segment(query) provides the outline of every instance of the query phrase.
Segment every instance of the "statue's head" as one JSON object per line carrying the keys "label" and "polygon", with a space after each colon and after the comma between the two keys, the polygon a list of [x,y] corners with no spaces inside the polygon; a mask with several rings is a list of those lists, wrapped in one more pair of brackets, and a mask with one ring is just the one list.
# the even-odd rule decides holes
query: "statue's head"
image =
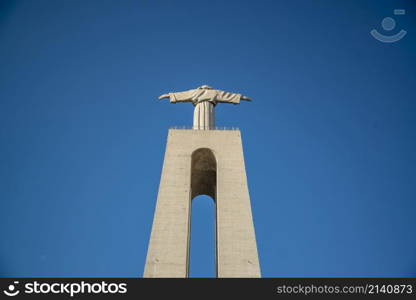
{"label": "statue's head", "polygon": [[197,88],[199,89],[213,89],[213,88],[207,85],[203,85],[199,87]]}

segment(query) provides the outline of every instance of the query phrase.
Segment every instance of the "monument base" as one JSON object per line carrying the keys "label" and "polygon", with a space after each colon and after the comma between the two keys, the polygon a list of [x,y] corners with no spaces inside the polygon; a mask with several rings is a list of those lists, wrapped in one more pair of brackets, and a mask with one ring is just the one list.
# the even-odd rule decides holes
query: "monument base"
{"label": "monument base", "polygon": [[245,169],[241,136],[239,130],[181,130],[171,129],[169,131],[163,167],[144,273],[144,277],[188,277],[189,263],[189,249],[191,204],[192,198],[201,194],[208,194],[214,199],[216,206],[216,249],[217,277],[225,278],[230,277],[260,277],[260,269]]}

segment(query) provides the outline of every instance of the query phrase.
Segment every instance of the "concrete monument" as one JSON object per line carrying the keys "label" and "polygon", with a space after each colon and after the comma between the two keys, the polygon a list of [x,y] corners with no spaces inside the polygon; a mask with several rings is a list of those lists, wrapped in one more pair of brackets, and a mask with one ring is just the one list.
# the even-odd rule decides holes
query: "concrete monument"
{"label": "concrete monument", "polygon": [[229,93],[204,85],[196,89],[183,92],[164,94],[158,99],[169,98],[171,103],[182,102],[192,102],[195,107],[193,129],[180,130],[176,129],[169,129],[167,144],[158,195],[144,273],[144,277],[189,277],[189,243],[191,226],[190,222],[192,199],[200,194],[209,195],[215,203],[216,217],[216,277],[261,277],[260,270],[244,161],[240,130],[215,130],[214,109],[217,103],[228,103],[239,104],[241,100],[251,100],[241,94]]}
{"label": "concrete monument", "polygon": [[227,92],[220,90],[216,90],[206,84],[195,89],[181,92],[175,92],[161,95],[159,99],[169,98],[171,103],[184,102],[190,102],[195,106],[194,112],[193,129],[207,130],[215,128],[215,114],[214,107],[219,103],[224,103],[239,104],[241,100],[251,101],[251,99],[240,94]]}

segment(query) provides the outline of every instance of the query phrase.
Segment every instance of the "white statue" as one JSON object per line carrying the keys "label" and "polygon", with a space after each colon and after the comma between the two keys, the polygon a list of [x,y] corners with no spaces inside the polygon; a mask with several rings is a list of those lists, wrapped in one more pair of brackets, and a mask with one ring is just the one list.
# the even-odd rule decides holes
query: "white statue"
{"label": "white statue", "polygon": [[214,108],[217,103],[226,103],[239,104],[241,100],[251,101],[251,99],[240,94],[227,92],[220,90],[216,90],[209,86],[204,85],[194,89],[182,92],[176,92],[164,94],[159,97],[159,99],[169,98],[171,103],[182,102],[192,102],[195,108],[194,113],[193,129],[203,130],[215,128],[215,113]]}

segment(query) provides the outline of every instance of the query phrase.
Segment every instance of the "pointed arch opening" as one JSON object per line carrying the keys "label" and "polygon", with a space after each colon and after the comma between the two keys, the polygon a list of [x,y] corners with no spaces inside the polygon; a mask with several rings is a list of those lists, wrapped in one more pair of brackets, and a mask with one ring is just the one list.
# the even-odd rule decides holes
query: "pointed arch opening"
{"label": "pointed arch opening", "polygon": [[216,199],[217,177],[217,163],[214,153],[209,148],[201,148],[196,150],[192,153],[191,174],[191,194],[190,227],[188,257],[188,277],[217,277],[217,267],[216,254],[217,250],[216,241],[217,230],[216,225]]}

